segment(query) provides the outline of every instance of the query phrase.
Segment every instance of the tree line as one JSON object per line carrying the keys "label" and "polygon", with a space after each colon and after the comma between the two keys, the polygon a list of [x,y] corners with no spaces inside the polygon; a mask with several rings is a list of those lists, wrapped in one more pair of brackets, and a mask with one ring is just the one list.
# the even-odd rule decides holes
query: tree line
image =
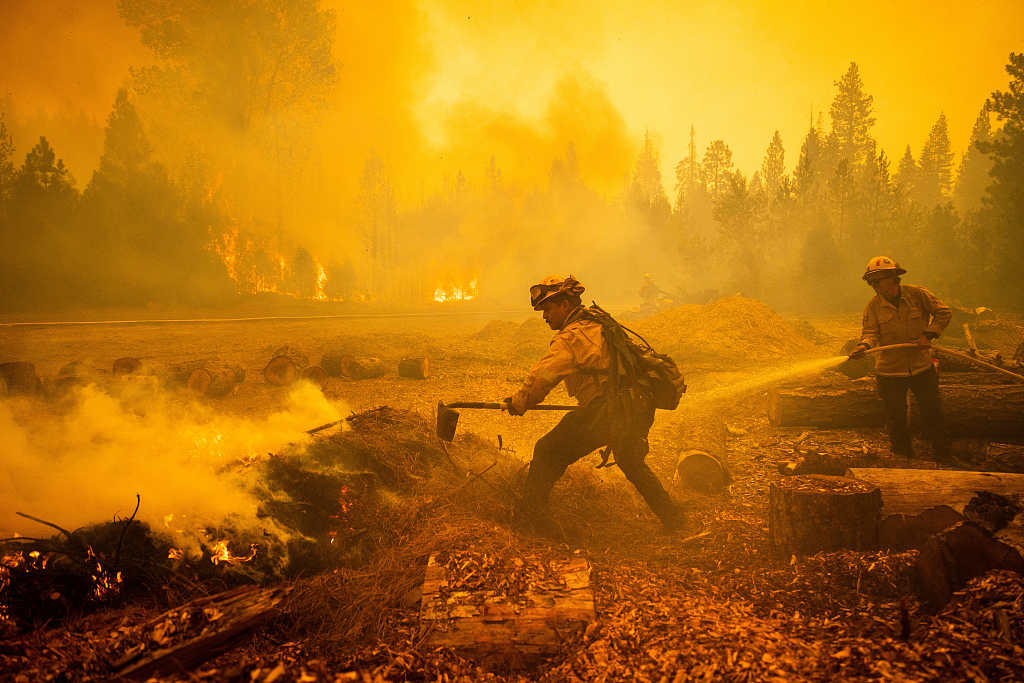
{"label": "tree line", "polygon": [[[1010,285],[1024,263],[1024,56],[1010,54],[1008,89],[994,92],[980,107],[967,150],[956,160],[945,116],[940,114],[916,154],[910,144],[895,161],[873,139],[874,105],[854,62],[838,81],[826,124],[824,112],[810,120],[790,173],[784,142],[777,131],[768,142],[761,167],[749,177],[734,167],[729,144],[716,138],[698,155],[693,128],[688,155],[676,164],[672,198],[664,187],[657,143],[646,134],[632,174],[620,197],[604,197],[585,186],[572,145],[552,163],[546,185],[525,191],[503,183],[499,165],[493,157],[479,186],[472,186],[461,173],[413,208],[399,210],[386,164],[373,155],[366,162],[354,214],[359,238],[348,253],[321,264],[305,246],[282,238],[283,203],[231,210],[218,186],[225,172],[239,185],[259,174],[290,177],[289,159],[309,160],[301,127],[282,126],[287,117],[308,117],[334,76],[327,63],[331,17],[311,11],[316,3],[295,3],[297,14],[283,22],[288,59],[241,80],[200,59],[205,42],[190,43],[144,4],[122,0],[122,11],[140,25],[157,53],[172,54],[174,63],[135,74],[134,87],[119,91],[108,120],[100,163],[82,191],[45,136],[17,164],[12,140],[0,111],[0,310],[51,310],[71,306],[169,303],[212,306],[236,300],[240,293],[279,291],[306,298],[426,300],[436,274],[460,286],[488,270],[498,276],[522,271],[525,262],[533,269],[559,271],[570,261],[595,271],[624,273],[624,287],[635,292],[642,272],[655,270],[682,302],[738,292],[790,308],[846,311],[861,305],[867,292],[854,286],[867,258],[883,253],[905,261],[912,279],[964,304],[1024,308],[1024,294]],[[171,134],[171,116],[161,106],[184,90],[204,109],[199,120],[219,121],[218,135],[231,128],[247,131],[267,143],[256,156],[232,167],[226,150],[203,151],[201,131]],[[225,79],[237,81],[233,95],[205,100],[199,96]],[[514,296],[522,282],[512,282],[492,292]],[[272,82],[262,76],[269,72],[288,75]],[[295,171],[295,188],[306,177]]]}

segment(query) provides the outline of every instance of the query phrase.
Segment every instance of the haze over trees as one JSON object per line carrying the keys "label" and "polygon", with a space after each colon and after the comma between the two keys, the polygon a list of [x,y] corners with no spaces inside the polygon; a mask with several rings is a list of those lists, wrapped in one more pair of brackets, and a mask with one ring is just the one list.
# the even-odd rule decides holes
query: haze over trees
{"label": "haze over trees", "polygon": [[[89,179],[76,179],[44,136],[30,149],[16,150],[0,110],[0,311],[150,304],[223,305],[260,292],[300,298],[419,305],[436,296],[475,296],[477,284],[495,302],[520,301],[524,272],[562,271],[567,264],[606,275],[620,292],[634,295],[647,271],[682,302],[739,292],[798,310],[856,310],[869,293],[857,280],[868,257],[885,253],[907,262],[910,279],[964,304],[1024,308],[1024,293],[1009,283],[1024,267],[1024,55],[1010,54],[1009,85],[982,103],[966,149],[954,149],[944,113],[903,149],[883,150],[873,137],[876,116],[869,78],[854,62],[837,78],[829,111],[811,115],[802,140],[786,140],[765,120],[764,160],[750,176],[736,168],[728,141],[691,127],[691,142],[667,193],[656,134],[645,132],[618,192],[599,192],[585,182],[593,141],[582,139],[552,151],[546,181],[525,187],[509,181],[502,164],[500,126],[486,168],[470,168],[443,179],[438,190],[423,191],[397,182],[383,156],[368,154],[353,199],[343,206],[328,169],[336,160],[321,148],[326,104],[342,75],[332,56],[337,18],[314,0],[297,2],[161,3],[119,0],[120,13],[154,55],[153,65],[138,69],[112,102],[99,166]],[[323,236],[335,234],[344,248],[325,251]],[[697,134],[712,141],[698,150]]]}

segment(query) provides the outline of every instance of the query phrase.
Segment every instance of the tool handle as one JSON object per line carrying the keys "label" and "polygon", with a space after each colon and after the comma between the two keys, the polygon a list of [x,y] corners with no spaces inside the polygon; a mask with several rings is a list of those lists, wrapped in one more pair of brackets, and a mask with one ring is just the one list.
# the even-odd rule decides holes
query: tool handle
{"label": "tool handle", "polygon": [[[506,408],[506,404],[502,402],[474,402],[462,401],[445,404],[443,404],[445,408],[495,409],[501,410]],[[580,406],[565,405],[539,404],[529,409],[532,410],[573,410]]]}
{"label": "tool handle", "polygon": [[946,347],[936,346],[932,345],[935,349],[967,360],[977,365],[997,371],[1015,378],[1024,382],[1024,376],[1014,372],[1005,369],[977,358],[969,354],[953,350]]}

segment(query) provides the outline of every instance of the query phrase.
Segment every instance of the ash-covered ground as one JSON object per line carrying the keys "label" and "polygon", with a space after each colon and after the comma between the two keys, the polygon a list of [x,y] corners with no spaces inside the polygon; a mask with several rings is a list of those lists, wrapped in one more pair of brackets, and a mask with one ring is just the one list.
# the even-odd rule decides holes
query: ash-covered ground
{"label": "ash-covered ground", "polygon": [[[39,537],[31,563],[27,541],[6,542],[6,635],[0,647],[0,676],[12,680],[108,680],[128,665],[197,633],[216,631],[216,614],[176,621],[164,610],[233,587],[257,584],[280,592],[274,616],[235,638],[229,648],[180,673],[159,673],[160,680],[653,680],[1015,680],[1024,676],[1024,588],[1019,574],[995,571],[973,581],[935,615],[920,604],[913,585],[916,552],[832,552],[803,557],[774,557],[768,543],[768,490],[782,463],[802,453],[821,453],[838,462],[928,468],[928,461],[891,461],[881,429],[809,432],[769,425],[764,390],[792,365],[835,354],[857,331],[857,318],[787,320],[754,301],[732,298],[704,307],[681,307],[629,324],[679,360],[691,388],[676,412],[659,412],[651,436],[650,465],[692,516],[692,530],[667,536],[617,468],[595,469],[596,453],[575,464],[554,490],[553,511],[561,532],[541,537],[510,524],[510,512],[534,443],[559,417],[537,412],[516,419],[495,411],[462,411],[457,438],[446,448],[433,433],[437,400],[499,401],[513,391],[552,335],[538,318],[496,320],[479,316],[15,328],[0,341],[0,357],[34,362],[45,383],[73,360],[95,369],[94,381],[58,397],[7,398],[3,403],[6,447],[32,451],[34,442],[77,450],[13,461],[5,485],[17,493],[26,467],[48,465],[32,477],[73,470],[87,487],[138,485],[140,513],[132,520],[133,494],[103,516],[70,520],[63,501],[32,498],[39,506],[21,511],[65,528],[66,533],[20,517],[18,533]],[[543,574],[530,571],[554,558],[584,556],[591,565],[597,620],[583,632],[566,638],[552,655],[523,669],[481,664],[429,643],[420,620],[420,591],[430,555],[456,561],[467,586],[520,590]],[[247,379],[223,399],[200,399],[157,385],[158,402],[128,398],[106,373],[115,357],[139,357],[148,369],[211,356],[243,366]],[[300,348],[315,364],[326,351],[380,357],[392,369],[402,357],[429,356],[432,370],[427,380],[401,379],[393,370],[379,378],[277,388],[262,381],[262,368],[282,344]],[[188,478],[193,471],[169,464],[183,448],[172,436],[186,429],[204,464],[195,487],[219,487],[231,505],[206,507],[187,532],[166,516],[145,509],[175,500],[135,461]],[[673,479],[680,444],[709,420],[725,421],[731,485],[719,495],[690,492]],[[95,427],[86,440],[53,435],[54,429]],[[93,455],[105,464],[94,474],[74,459]],[[302,433],[333,418],[344,423],[310,436]],[[110,593],[96,594],[96,575],[110,580]],[[138,432],[131,441],[118,441],[128,424]],[[560,389],[550,402],[566,402]]]}

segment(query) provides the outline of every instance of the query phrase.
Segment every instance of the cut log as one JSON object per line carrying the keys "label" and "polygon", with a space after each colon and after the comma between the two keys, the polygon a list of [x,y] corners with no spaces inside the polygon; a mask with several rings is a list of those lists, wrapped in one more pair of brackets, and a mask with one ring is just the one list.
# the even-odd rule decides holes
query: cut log
{"label": "cut log", "polygon": [[681,430],[676,438],[677,444],[682,446],[676,461],[673,478],[687,488],[704,493],[717,493],[723,491],[732,480],[728,470],[726,441],[727,433],[725,422],[719,418],[711,417],[705,420],[688,424]]}
{"label": "cut log", "polygon": [[41,385],[34,364],[27,362],[14,362],[0,363],[0,376],[5,380],[8,395],[33,395],[39,392]]}
{"label": "cut log", "polygon": [[429,375],[429,359],[425,357],[417,357],[402,359],[398,365],[398,373],[400,377],[416,379],[426,379]]}
{"label": "cut log", "polygon": [[186,385],[195,393],[209,397],[219,398],[233,392],[240,383],[244,381],[245,375],[244,369],[239,366],[224,362],[208,362],[202,367],[196,369],[191,373]]}
{"label": "cut log", "polygon": [[267,383],[277,386],[285,386],[290,384],[301,377],[303,371],[309,364],[307,356],[298,350],[288,346],[283,346],[274,351],[271,359],[263,370],[263,374]]}
{"label": "cut log", "polygon": [[323,388],[325,385],[328,378],[327,374],[321,366],[317,365],[312,365],[302,370],[302,378],[307,380]]}
{"label": "cut log", "polygon": [[225,396],[233,391],[237,385],[244,381],[245,375],[244,369],[239,366],[219,360],[203,359],[188,362],[172,367],[170,373],[170,378],[173,383],[184,386],[190,392],[196,395],[217,398]]}
{"label": "cut log", "polygon": [[[951,437],[1024,437],[1024,384],[975,386],[963,385],[946,385],[940,389],[946,428]],[[910,404],[910,423],[913,430],[920,431],[920,420],[916,399],[908,391]]]}
{"label": "cut log", "polygon": [[985,447],[985,469],[994,471],[1024,473],[1024,444],[991,442]]}
{"label": "cut log", "polygon": [[320,365],[329,377],[342,377],[342,360],[350,356],[348,353],[336,350],[327,352],[322,356]]}
{"label": "cut log", "polygon": [[116,376],[121,376],[135,373],[141,370],[142,364],[140,359],[133,357],[123,357],[115,360],[113,363],[112,373]]}
{"label": "cut log", "polygon": [[770,487],[769,510],[769,537],[773,551],[778,555],[805,554],[848,548],[858,550],[875,549],[878,541],[878,529],[882,500],[879,488],[866,482],[848,478],[822,475],[798,475],[773,482]]}
{"label": "cut log", "polygon": [[202,598],[167,611],[159,617],[133,629],[117,642],[128,645],[122,652],[110,653],[109,659],[113,660],[112,672],[117,679],[143,680],[164,675],[179,676],[229,648],[243,634],[266,623],[278,613],[278,606],[290,590],[281,587],[262,589],[252,586],[245,586],[215,595]]}
{"label": "cut log", "polygon": [[595,620],[594,598],[590,583],[590,565],[586,559],[578,556],[568,559],[545,562],[544,578],[521,587],[515,576],[505,575],[498,580],[515,591],[522,590],[517,599],[510,598],[507,590],[468,589],[451,585],[445,566],[439,563],[436,555],[431,555],[427,564],[421,602],[421,630],[429,647],[448,647],[488,667],[497,668],[526,668],[561,650],[566,642],[582,636],[588,624]]}
{"label": "cut log", "polygon": [[387,370],[382,360],[376,357],[354,357],[348,356],[341,359],[341,376],[350,379],[359,380],[380,377],[386,374]]}
{"label": "cut log", "polygon": [[1024,493],[1024,474],[939,470],[899,469],[893,468],[851,468],[846,475],[876,486],[881,489],[884,513],[915,515],[928,508],[945,505],[961,513],[977,491],[989,491],[1007,496]]}
{"label": "cut log", "polygon": [[968,581],[993,569],[1004,569],[1024,573],[1024,559],[1016,549],[993,538],[983,527],[965,520],[949,529],[932,536],[921,549],[916,565],[919,588],[923,602],[934,610],[938,610],[947,603],[954,592],[965,586]]}
{"label": "cut log", "polygon": [[848,382],[846,386],[832,385],[806,386],[790,388],[774,388],[769,391],[768,413],[771,424],[778,427],[806,426],[824,428],[874,427],[885,425],[883,405],[873,380]]}
{"label": "cut log", "polygon": [[52,396],[59,398],[68,395],[75,387],[81,387],[96,379],[96,372],[80,361],[73,361],[66,364],[60,368],[57,375],[52,384]]}
{"label": "cut log", "polygon": [[7,393],[12,396],[28,396],[38,393],[41,386],[36,370],[36,366],[28,362],[17,360],[13,362],[0,362],[0,375],[7,384]]}
{"label": "cut log", "polygon": [[916,514],[893,514],[882,517],[879,527],[879,547],[893,551],[900,551],[921,548],[931,536],[947,529],[964,520],[964,516],[948,506],[943,505],[925,509]]}

